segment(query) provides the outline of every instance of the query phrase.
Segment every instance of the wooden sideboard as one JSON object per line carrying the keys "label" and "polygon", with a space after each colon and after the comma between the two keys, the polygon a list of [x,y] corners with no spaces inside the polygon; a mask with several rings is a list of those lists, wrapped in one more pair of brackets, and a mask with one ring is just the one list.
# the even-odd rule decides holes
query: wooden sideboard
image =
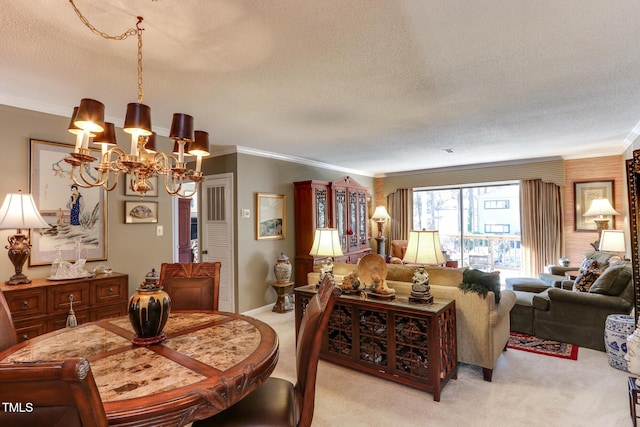
{"label": "wooden sideboard", "polygon": [[[398,297],[391,301],[363,299],[355,295],[342,295],[336,302],[323,338],[321,358],[348,367],[433,393],[435,401],[439,401],[442,388],[452,378],[457,378],[457,351],[455,305],[455,300],[437,300],[431,305],[409,303],[407,298]],[[295,288],[295,304],[296,336],[306,305],[316,292],[315,284]]]}
{"label": "wooden sideboard", "polygon": [[0,284],[0,289],[3,293],[10,309],[19,342],[45,333],[65,327],[70,305],[70,295],[73,295],[73,308],[79,325],[80,324],[107,318],[121,316],[127,314],[128,292],[128,275],[116,273],[99,274],[91,278],[55,281],[48,280],[43,278],[33,279],[32,284],[12,285]]}
{"label": "wooden sideboard", "polygon": [[295,239],[296,245],[294,281],[300,286],[307,283],[307,273],[312,272],[315,263],[323,262],[325,258],[315,258],[309,254],[313,243],[315,230],[319,228],[337,228],[342,249],[344,256],[336,257],[335,261],[350,263],[357,263],[359,259],[370,253],[369,239],[368,200],[369,196],[368,189],[362,186],[350,177],[346,176],[332,182],[312,180],[294,182],[295,210]]}

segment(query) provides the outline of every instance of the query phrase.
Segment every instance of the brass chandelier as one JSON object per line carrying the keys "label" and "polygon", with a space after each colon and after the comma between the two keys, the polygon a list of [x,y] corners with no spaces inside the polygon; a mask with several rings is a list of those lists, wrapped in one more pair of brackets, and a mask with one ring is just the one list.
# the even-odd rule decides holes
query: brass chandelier
{"label": "brass chandelier", "polygon": [[[155,150],[155,135],[151,127],[151,108],[143,103],[142,72],[142,17],[138,16],[136,26],[117,36],[111,36],[96,29],[82,14],[76,6],[73,0],[68,0],[82,22],[95,34],[110,40],[123,40],[136,34],[138,41],[138,102],[128,104],[123,129],[132,136],[128,153],[116,145],[115,128],[114,123],[104,122],[104,104],[94,99],[84,98],[74,110],[68,130],[77,136],[74,151],[64,160],[73,167],[71,175],[75,184],[84,188],[101,186],[110,192],[117,186],[119,174],[131,176],[131,190],[138,192],[142,198],[152,188],[149,179],[155,175],[163,177],[164,189],[171,195],[188,198],[193,196],[197,191],[198,184],[204,180],[201,170],[202,158],[210,155],[208,132],[194,130],[193,117],[186,114],[174,113],[169,137],[174,141],[173,153],[168,154]],[[93,156],[89,147],[90,141],[101,146],[101,152],[99,164],[93,168],[97,171],[97,176],[92,176],[89,167],[98,159]],[[185,158],[187,154],[196,156],[196,170],[186,168]],[[196,183],[193,190],[184,189],[182,184],[188,181]]]}

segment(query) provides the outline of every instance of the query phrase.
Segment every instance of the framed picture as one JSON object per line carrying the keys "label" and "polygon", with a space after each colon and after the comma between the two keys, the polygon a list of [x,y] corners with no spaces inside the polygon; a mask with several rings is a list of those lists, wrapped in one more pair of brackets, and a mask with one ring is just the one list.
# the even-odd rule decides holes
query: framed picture
{"label": "framed picture", "polygon": [[[596,231],[597,229],[595,222],[583,216],[588,210],[593,199],[604,198],[608,199],[612,206],[614,206],[613,191],[613,180],[608,180],[604,181],[574,182],[575,206],[575,231]],[[614,229],[613,216],[605,217],[610,220],[610,227]]]}
{"label": "framed picture", "polygon": [[[153,197],[158,196],[158,177],[159,176],[155,175],[147,179],[150,185],[150,189],[144,194],[145,197],[149,196]],[[139,196],[139,193],[132,188],[132,178],[131,174],[125,174],[125,195],[130,196]]]}
{"label": "framed picture", "polygon": [[158,223],[158,202],[136,201],[125,201],[125,223],[129,224],[136,223]]}
{"label": "framed picture", "polygon": [[[32,245],[29,262],[30,266],[51,264],[57,255],[58,245],[62,251],[63,260],[75,261],[77,257],[77,250],[81,250],[81,257],[88,261],[103,260],[107,259],[107,192],[101,187],[84,188],[74,183],[72,175],[73,172],[79,181],[78,168],[73,169],[64,159],[69,156],[74,147],[70,145],[31,139],[30,168],[30,191],[42,216],[50,225],[49,229],[31,230],[31,241]],[[86,168],[88,179],[96,178],[94,168]],[[100,150],[92,148],[92,152],[99,158]]]}
{"label": "framed picture", "polygon": [[267,239],[284,239],[286,235],[286,210],[285,195],[273,194],[257,193],[256,200],[256,240]]}

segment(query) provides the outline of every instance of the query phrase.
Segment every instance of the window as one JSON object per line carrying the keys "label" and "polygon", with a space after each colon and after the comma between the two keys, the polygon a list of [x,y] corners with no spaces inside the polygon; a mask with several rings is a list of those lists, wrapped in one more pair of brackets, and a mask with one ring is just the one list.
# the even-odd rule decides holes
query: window
{"label": "window", "polygon": [[485,224],[484,229],[485,233],[488,234],[508,234],[510,229],[510,225],[508,224]]}
{"label": "window", "polygon": [[439,230],[442,248],[448,260],[457,261],[459,266],[475,266],[480,269],[478,259],[487,261],[482,263],[482,267],[490,270],[494,269],[519,271],[521,266],[520,239],[519,184],[505,184],[501,185],[430,189],[414,189],[413,220],[413,229]]}
{"label": "window", "polygon": [[485,200],[484,203],[484,208],[487,209],[509,209],[509,200]]}

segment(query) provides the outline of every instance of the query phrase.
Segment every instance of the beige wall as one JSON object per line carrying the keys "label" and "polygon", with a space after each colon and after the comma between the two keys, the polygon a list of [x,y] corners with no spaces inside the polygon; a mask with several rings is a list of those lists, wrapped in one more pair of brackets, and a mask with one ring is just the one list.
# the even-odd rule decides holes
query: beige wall
{"label": "beige wall", "polygon": [[572,261],[570,265],[579,265],[585,253],[594,250],[590,243],[597,241],[597,231],[575,231],[575,195],[574,186],[575,182],[613,180],[614,209],[623,215],[614,216],[614,223],[608,226],[612,229],[625,230],[628,237],[628,212],[626,175],[623,155],[584,159],[566,160],[566,169],[567,185],[564,190],[565,255]]}
{"label": "beige wall", "polygon": [[[161,263],[172,261],[172,229],[171,198],[165,193],[153,198],[146,199],[159,201],[159,225],[164,225],[164,237],[156,237],[156,224],[124,224],[124,200],[138,200],[135,196],[124,196],[122,185],[108,193],[107,213],[108,219],[108,258],[105,262],[115,271],[129,274],[129,288],[131,293],[153,267],[159,269]],[[76,139],[67,130],[69,118],[40,113],[0,105],[0,127],[3,131],[1,145],[4,155],[0,183],[0,197],[4,198],[4,194],[18,190],[29,191],[30,157],[30,138],[73,145]],[[13,273],[13,266],[6,255],[0,255],[0,279],[7,280]],[[29,267],[27,262],[24,271],[30,278],[49,276],[50,266],[39,266]],[[118,129],[117,139],[122,144],[128,141],[126,134]],[[159,149],[168,149],[170,142],[165,138],[160,138]],[[4,240],[16,231],[0,230],[0,239]],[[98,262],[89,263],[89,268],[93,268]]]}
{"label": "beige wall", "polygon": [[[236,201],[237,247],[236,301],[240,312],[275,302],[276,295],[270,285],[275,279],[273,272],[273,265],[280,252],[285,252],[294,264],[295,247],[294,182],[308,179],[332,181],[347,175],[346,173],[274,159],[243,154],[238,154],[238,172],[236,182]],[[286,198],[286,238],[279,240],[255,240],[255,210],[257,193],[267,193],[284,194]],[[366,186],[373,192],[373,179],[368,177],[349,175],[360,184]],[[251,219],[241,219],[239,213],[242,208],[251,210]]]}

